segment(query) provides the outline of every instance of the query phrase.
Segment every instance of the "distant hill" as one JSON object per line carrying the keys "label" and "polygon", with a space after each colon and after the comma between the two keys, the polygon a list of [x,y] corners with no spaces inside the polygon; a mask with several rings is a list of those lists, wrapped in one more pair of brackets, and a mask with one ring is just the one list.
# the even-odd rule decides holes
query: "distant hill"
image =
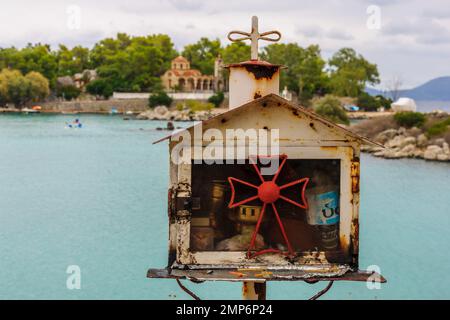
{"label": "distant hill", "polygon": [[[400,90],[399,97],[407,97],[412,98],[418,101],[450,101],[450,76],[443,77],[439,77],[431,80],[417,87],[412,89]],[[381,94],[389,97],[390,95],[388,92],[384,92],[376,89],[370,88],[366,88],[366,92],[372,95],[376,95]]]}

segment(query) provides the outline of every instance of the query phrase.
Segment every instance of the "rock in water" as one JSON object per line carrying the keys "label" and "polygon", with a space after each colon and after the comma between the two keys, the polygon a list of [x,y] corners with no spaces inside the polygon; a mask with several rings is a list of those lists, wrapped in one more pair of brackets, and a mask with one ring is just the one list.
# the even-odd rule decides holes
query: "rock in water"
{"label": "rock in water", "polygon": [[379,143],[384,144],[389,140],[394,138],[397,134],[397,130],[395,129],[388,129],[384,131],[379,133],[375,138],[374,140]]}
{"label": "rock in water", "polygon": [[432,146],[428,146],[424,153],[424,159],[429,160],[437,160],[439,154],[444,154],[443,149],[440,147],[436,145],[430,145]]}
{"label": "rock in water", "polygon": [[168,108],[164,106],[157,106],[154,108],[154,112],[158,115],[163,116],[167,113],[168,113]]}
{"label": "rock in water", "polygon": [[442,147],[443,151],[445,154],[450,156],[450,148],[448,143],[444,142]]}
{"label": "rock in water", "polygon": [[424,134],[420,134],[417,138],[417,146],[420,147],[425,147],[428,142],[428,139],[426,135]]}

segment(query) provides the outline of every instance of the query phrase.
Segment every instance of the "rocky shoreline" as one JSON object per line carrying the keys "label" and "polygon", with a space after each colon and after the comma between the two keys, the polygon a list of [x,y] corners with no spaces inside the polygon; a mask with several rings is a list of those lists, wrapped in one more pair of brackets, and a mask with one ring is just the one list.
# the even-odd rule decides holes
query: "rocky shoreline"
{"label": "rocky shoreline", "polygon": [[426,135],[417,128],[406,129],[402,127],[398,129],[390,129],[380,132],[373,140],[385,146],[383,147],[363,145],[362,151],[370,153],[377,157],[382,157],[388,159],[415,158],[428,160],[445,162],[450,161],[450,151],[449,144],[443,139],[435,139],[434,141],[430,141]]}
{"label": "rocky shoreline", "polygon": [[203,121],[222,113],[227,110],[217,108],[210,110],[199,111],[193,112],[187,109],[181,110],[170,110],[164,106],[158,106],[153,109],[147,110],[143,112],[136,116],[136,120],[156,120],[179,121]]}
{"label": "rocky shoreline", "polygon": [[[408,129],[401,127],[397,129],[393,128],[382,131],[371,139],[383,146],[373,146],[363,145],[361,150],[377,157],[392,159],[413,158],[445,162],[450,161],[450,150],[449,145],[443,138],[430,140],[421,129],[415,127]],[[204,121],[227,110],[225,109],[214,109],[206,111],[201,111],[193,112],[190,110],[170,110],[163,106],[159,106],[153,109],[145,111],[139,114],[135,119],[142,120],[188,121]]]}

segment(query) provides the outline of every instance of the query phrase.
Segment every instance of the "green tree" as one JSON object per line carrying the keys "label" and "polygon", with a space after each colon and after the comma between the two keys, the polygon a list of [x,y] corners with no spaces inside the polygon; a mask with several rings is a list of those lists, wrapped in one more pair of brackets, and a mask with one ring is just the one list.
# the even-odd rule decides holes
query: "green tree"
{"label": "green tree", "polygon": [[96,43],[91,51],[90,56],[92,62],[94,67],[96,68],[102,65],[107,64],[109,59],[114,56],[119,52],[125,50],[131,43],[131,37],[124,33],[118,33],[116,38],[106,38]]}
{"label": "green tree", "polygon": [[22,76],[22,75],[19,70],[3,69],[0,73],[0,101],[1,105],[3,105],[9,102],[11,102],[9,94],[9,86],[12,80],[15,78]]}
{"label": "green tree", "polygon": [[170,66],[171,60],[177,55],[170,38],[166,35],[151,35],[143,37],[131,37],[125,34],[118,34],[116,39],[110,38],[105,39],[96,44],[91,53],[92,65],[97,68],[99,76],[110,82],[111,86],[114,91],[132,91],[139,92],[152,90],[160,85],[160,77]]}
{"label": "green tree", "polygon": [[376,64],[371,64],[361,55],[356,53],[354,49],[348,48],[342,48],[332,56],[328,63],[330,68],[330,83],[333,93],[343,96],[357,97],[365,88],[367,84],[376,84],[380,82],[378,70]]}
{"label": "green tree", "polygon": [[243,42],[233,42],[225,47],[222,51],[222,57],[225,64],[237,63],[245,61],[250,60],[251,54],[251,47]]}
{"label": "green tree", "polygon": [[30,71],[25,77],[29,84],[29,98],[33,101],[41,101],[48,97],[50,93],[49,85],[49,81],[41,74],[37,72],[33,71]]}
{"label": "green tree", "polygon": [[216,108],[219,107],[224,100],[225,97],[223,92],[217,92],[217,93],[211,96],[208,100],[208,102],[213,104]]}
{"label": "green tree", "polygon": [[344,111],[340,102],[337,98],[329,95],[327,95],[318,102],[314,108],[314,110],[317,114],[322,116],[333,122],[338,123],[349,125],[349,120],[345,111]]}
{"label": "green tree", "polygon": [[378,95],[375,97],[379,102],[380,106],[385,108],[385,110],[387,110],[391,109],[391,105],[393,102],[394,101],[390,98],[386,98],[386,97],[382,95]]}
{"label": "green tree", "polygon": [[81,94],[81,90],[75,86],[73,85],[67,85],[63,86],[58,86],[56,90],[56,95],[57,97],[61,97],[68,101],[75,99]]}
{"label": "green tree", "polygon": [[20,50],[15,48],[3,49],[0,50],[0,68],[5,68],[18,69],[22,74],[26,74],[32,71],[35,71],[40,73],[49,80],[51,86],[55,84],[57,73],[58,64],[57,63],[57,58],[54,52],[52,52],[49,45],[37,43],[39,44],[29,44],[24,48]]}
{"label": "green tree", "polygon": [[190,61],[192,68],[200,70],[202,74],[211,75],[214,73],[214,63],[216,58],[220,55],[221,51],[221,44],[219,39],[211,40],[207,38],[203,37],[196,43],[185,46],[182,55]]}
{"label": "green tree", "polygon": [[327,75],[324,71],[325,62],[322,58],[319,46],[313,45],[303,48],[294,42],[289,44],[273,44],[265,47],[261,55],[263,59],[275,64],[287,65],[287,69],[281,72],[281,79],[280,83],[281,87],[287,86],[289,90],[296,92],[299,96],[301,102],[305,102],[312,98],[315,94],[322,95],[327,92],[327,85],[328,79]]}
{"label": "green tree", "polygon": [[365,111],[377,111],[377,109],[381,106],[380,101],[376,98],[365,92],[361,92],[358,97],[356,103],[358,107]]}
{"label": "green tree", "polygon": [[99,96],[103,97],[103,98],[107,99],[113,95],[113,90],[111,85],[108,80],[102,79],[97,79],[88,83],[86,87],[86,91],[92,95]]}
{"label": "green tree", "polygon": [[15,106],[20,107],[31,101],[39,101],[45,99],[49,94],[49,82],[43,75],[37,72],[31,72],[24,76],[22,74],[19,70],[3,69],[0,73],[0,104],[13,103]]}
{"label": "green tree", "polygon": [[76,46],[72,49],[68,49],[65,45],[59,45],[59,49],[56,54],[58,62],[58,76],[70,76],[76,73],[80,73],[84,70],[89,69],[91,65],[89,55],[90,54],[89,49],[81,46]]}
{"label": "green tree", "polygon": [[170,106],[172,103],[173,99],[167,95],[168,94],[163,91],[160,91],[150,95],[149,100],[149,105],[152,109],[153,108],[157,106],[163,106],[170,107]]}
{"label": "green tree", "polygon": [[13,103],[16,106],[22,107],[29,99],[29,83],[20,73],[20,76],[12,78],[9,83],[8,86],[8,91],[9,101]]}

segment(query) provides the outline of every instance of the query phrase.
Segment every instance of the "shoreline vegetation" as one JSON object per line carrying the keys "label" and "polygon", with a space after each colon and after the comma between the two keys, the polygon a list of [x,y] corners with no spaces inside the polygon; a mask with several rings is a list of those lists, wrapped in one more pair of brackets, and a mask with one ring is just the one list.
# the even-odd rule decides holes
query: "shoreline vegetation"
{"label": "shoreline vegetation", "polygon": [[[250,46],[242,42],[224,44],[218,39],[200,38],[197,42],[188,44],[181,50],[177,50],[171,38],[165,34],[152,34],[144,36],[134,36],[119,32],[115,37],[106,38],[99,41],[91,48],[76,46],[70,48],[62,44],[55,48],[43,43],[29,44],[23,48],[9,47],[0,47],[0,107],[30,108],[33,104],[44,101],[48,102],[65,100],[69,101],[87,98],[107,100],[116,92],[127,93],[150,93],[161,96],[167,92],[185,92],[185,84],[189,79],[180,79],[180,83],[173,83],[168,89],[160,78],[171,68],[172,60],[180,55],[189,61],[192,70],[197,70],[204,75],[214,75],[216,60],[220,58],[224,65],[248,60],[250,56]],[[275,43],[260,49],[260,58],[271,63],[287,66],[280,79],[280,88],[286,88],[300,104],[307,106],[317,97],[323,97],[329,94],[341,97],[347,96],[357,98],[360,107],[366,111],[373,111],[385,104],[387,99],[380,95],[376,99],[365,92],[365,88],[369,85],[374,86],[381,83],[377,65],[367,60],[352,48],[345,47],[338,50],[329,58],[325,59],[318,45],[301,46],[296,43]],[[220,67],[221,77],[226,79],[228,71]]]}
{"label": "shoreline vegetation", "polygon": [[434,111],[429,113],[409,112],[402,112],[385,116],[377,117],[359,122],[355,125],[350,127],[351,130],[368,138],[384,146],[363,146],[361,151],[369,153],[375,156],[390,159],[415,158],[435,161],[450,162],[450,114],[443,111]]}

